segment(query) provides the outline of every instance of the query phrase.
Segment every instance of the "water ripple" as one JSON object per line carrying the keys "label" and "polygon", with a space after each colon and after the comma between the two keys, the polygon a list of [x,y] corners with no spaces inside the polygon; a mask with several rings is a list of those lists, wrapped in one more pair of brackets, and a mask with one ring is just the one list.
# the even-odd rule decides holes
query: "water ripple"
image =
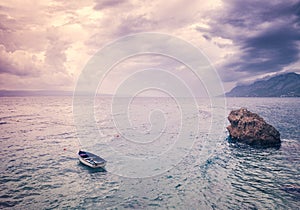
{"label": "water ripple", "polygon": [[[79,146],[76,131],[73,124],[71,98],[58,97],[34,98],[5,98],[0,105],[0,141],[1,147],[0,154],[2,158],[0,181],[1,186],[0,197],[0,209],[122,209],[126,208],[133,209],[297,209],[300,201],[300,164],[299,123],[300,115],[298,106],[300,99],[230,99],[227,104],[231,108],[247,105],[249,109],[262,115],[272,124],[279,128],[283,138],[282,146],[278,149],[255,149],[245,145],[226,142],[226,133],[217,139],[208,139],[208,135],[204,130],[197,134],[189,134],[188,140],[193,140],[197,136],[195,143],[191,151],[186,151],[187,155],[178,165],[159,176],[143,179],[128,179],[100,169],[90,169],[79,163],[76,156]],[[126,143],[119,143],[119,139],[115,137],[115,133],[112,117],[109,112],[108,99],[100,99],[99,103],[103,109],[97,108],[97,121],[104,140],[119,145],[125,152],[127,147]],[[203,120],[200,124],[205,124],[211,115],[209,107],[204,102],[199,108],[199,114]],[[134,123],[136,129],[148,129],[148,125],[136,115]],[[167,139],[172,139],[180,132],[174,129],[163,133]],[[171,108],[168,100],[159,99],[159,105]],[[137,106],[147,108],[148,101],[141,100]],[[291,109],[293,113],[292,119],[287,118]],[[218,141],[217,148],[209,142]],[[172,111],[166,110],[166,116],[172,115]],[[208,151],[208,157],[202,154],[204,149]],[[98,142],[99,147],[106,143]],[[126,112],[116,114],[123,116]],[[186,116],[190,118],[197,116]],[[269,113],[278,113],[273,115]]]}

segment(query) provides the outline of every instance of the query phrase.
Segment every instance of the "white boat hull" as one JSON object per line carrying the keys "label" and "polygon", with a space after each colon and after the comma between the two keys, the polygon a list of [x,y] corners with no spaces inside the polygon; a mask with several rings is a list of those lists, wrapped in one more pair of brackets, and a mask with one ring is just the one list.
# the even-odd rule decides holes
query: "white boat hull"
{"label": "white boat hull", "polygon": [[85,152],[90,155],[87,157],[83,157],[79,155],[81,154],[78,154],[79,161],[83,164],[92,168],[104,168],[106,164],[106,161],[103,159],[91,153]]}

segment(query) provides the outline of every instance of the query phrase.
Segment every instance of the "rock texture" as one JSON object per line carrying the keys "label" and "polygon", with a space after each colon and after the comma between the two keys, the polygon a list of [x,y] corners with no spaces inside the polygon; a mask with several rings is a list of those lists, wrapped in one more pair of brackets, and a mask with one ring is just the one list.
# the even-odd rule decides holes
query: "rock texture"
{"label": "rock texture", "polygon": [[280,146],[281,141],[280,138],[280,133],[271,125],[265,122],[263,118],[256,114],[251,112],[244,108],[240,108],[239,110],[235,110],[230,113],[228,117],[230,124],[227,128],[230,135],[230,139],[245,143],[254,146]]}

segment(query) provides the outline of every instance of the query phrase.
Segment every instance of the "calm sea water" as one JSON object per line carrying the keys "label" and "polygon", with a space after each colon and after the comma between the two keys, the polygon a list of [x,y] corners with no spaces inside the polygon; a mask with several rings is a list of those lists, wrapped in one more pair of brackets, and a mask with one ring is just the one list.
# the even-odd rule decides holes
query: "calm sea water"
{"label": "calm sea water", "polygon": [[[299,209],[300,203],[300,117],[300,98],[227,98],[226,115],[234,108],[246,107],[264,117],[266,121],[275,126],[281,132],[282,142],[280,149],[255,149],[245,145],[233,144],[226,141],[227,133],[225,127],[227,126],[226,117],[217,113],[216,124],[211,123],[212,110],[209,101],[204,99],[197,99],[197,113],[193,112],[182,114],[178,105],[173,100],[164,98],[141,98],[133,102],[128,110],[112,111],[110,98],[97,98],[95,104],[95,119],[98,129],[87,127],[76,128],[73,117],[71,97],[9,97],[0,99],[0,141],[1,167],[0,180],[1,184],[0,201],[0,209],[6,209],[140,209]],[[91,169],[79,163],[76,154],[79,148],[85,148],[97,153],[108,160],[106,171]],[[185,143],[193,142],[187,147],[183,145],[176,146],[176,140],[182,134]],[[119,125],[115,120],[120,118],[123,123],[127,117],[131,118],[129,124]],[[194,133],[193,128],[195,118],[198,118],[199,130]],[[166,157],[165,152],[178,146],[177,150]],[[155,115],[157,109],[165,115],[163,120],[159,114]],[[184,104],[192,103],[189,99],[185,99]],[[163,158],[155,160],[157,156]],[[82,129],[78,134],[77,129]],[[129,156],[129,160],[123,158]]]}

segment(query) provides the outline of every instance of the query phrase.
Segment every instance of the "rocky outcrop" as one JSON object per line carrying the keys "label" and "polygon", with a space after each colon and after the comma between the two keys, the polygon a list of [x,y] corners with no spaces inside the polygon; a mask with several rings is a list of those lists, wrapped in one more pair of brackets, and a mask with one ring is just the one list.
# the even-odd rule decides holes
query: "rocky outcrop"
{"label": "rocky outcrop", "polygon": [[240,108],[239,110],[235,110],[230,113],[228,117],[230,124],[227,128],[229,132],[229,136],[231,140],[235,140],[241,142],[254,146],[260,146],[275,147],[280,146],[281,141],[280,138],[280,134],[275,128],[264,121],[264,119],[257,114],[251,112],[244,108]]}

